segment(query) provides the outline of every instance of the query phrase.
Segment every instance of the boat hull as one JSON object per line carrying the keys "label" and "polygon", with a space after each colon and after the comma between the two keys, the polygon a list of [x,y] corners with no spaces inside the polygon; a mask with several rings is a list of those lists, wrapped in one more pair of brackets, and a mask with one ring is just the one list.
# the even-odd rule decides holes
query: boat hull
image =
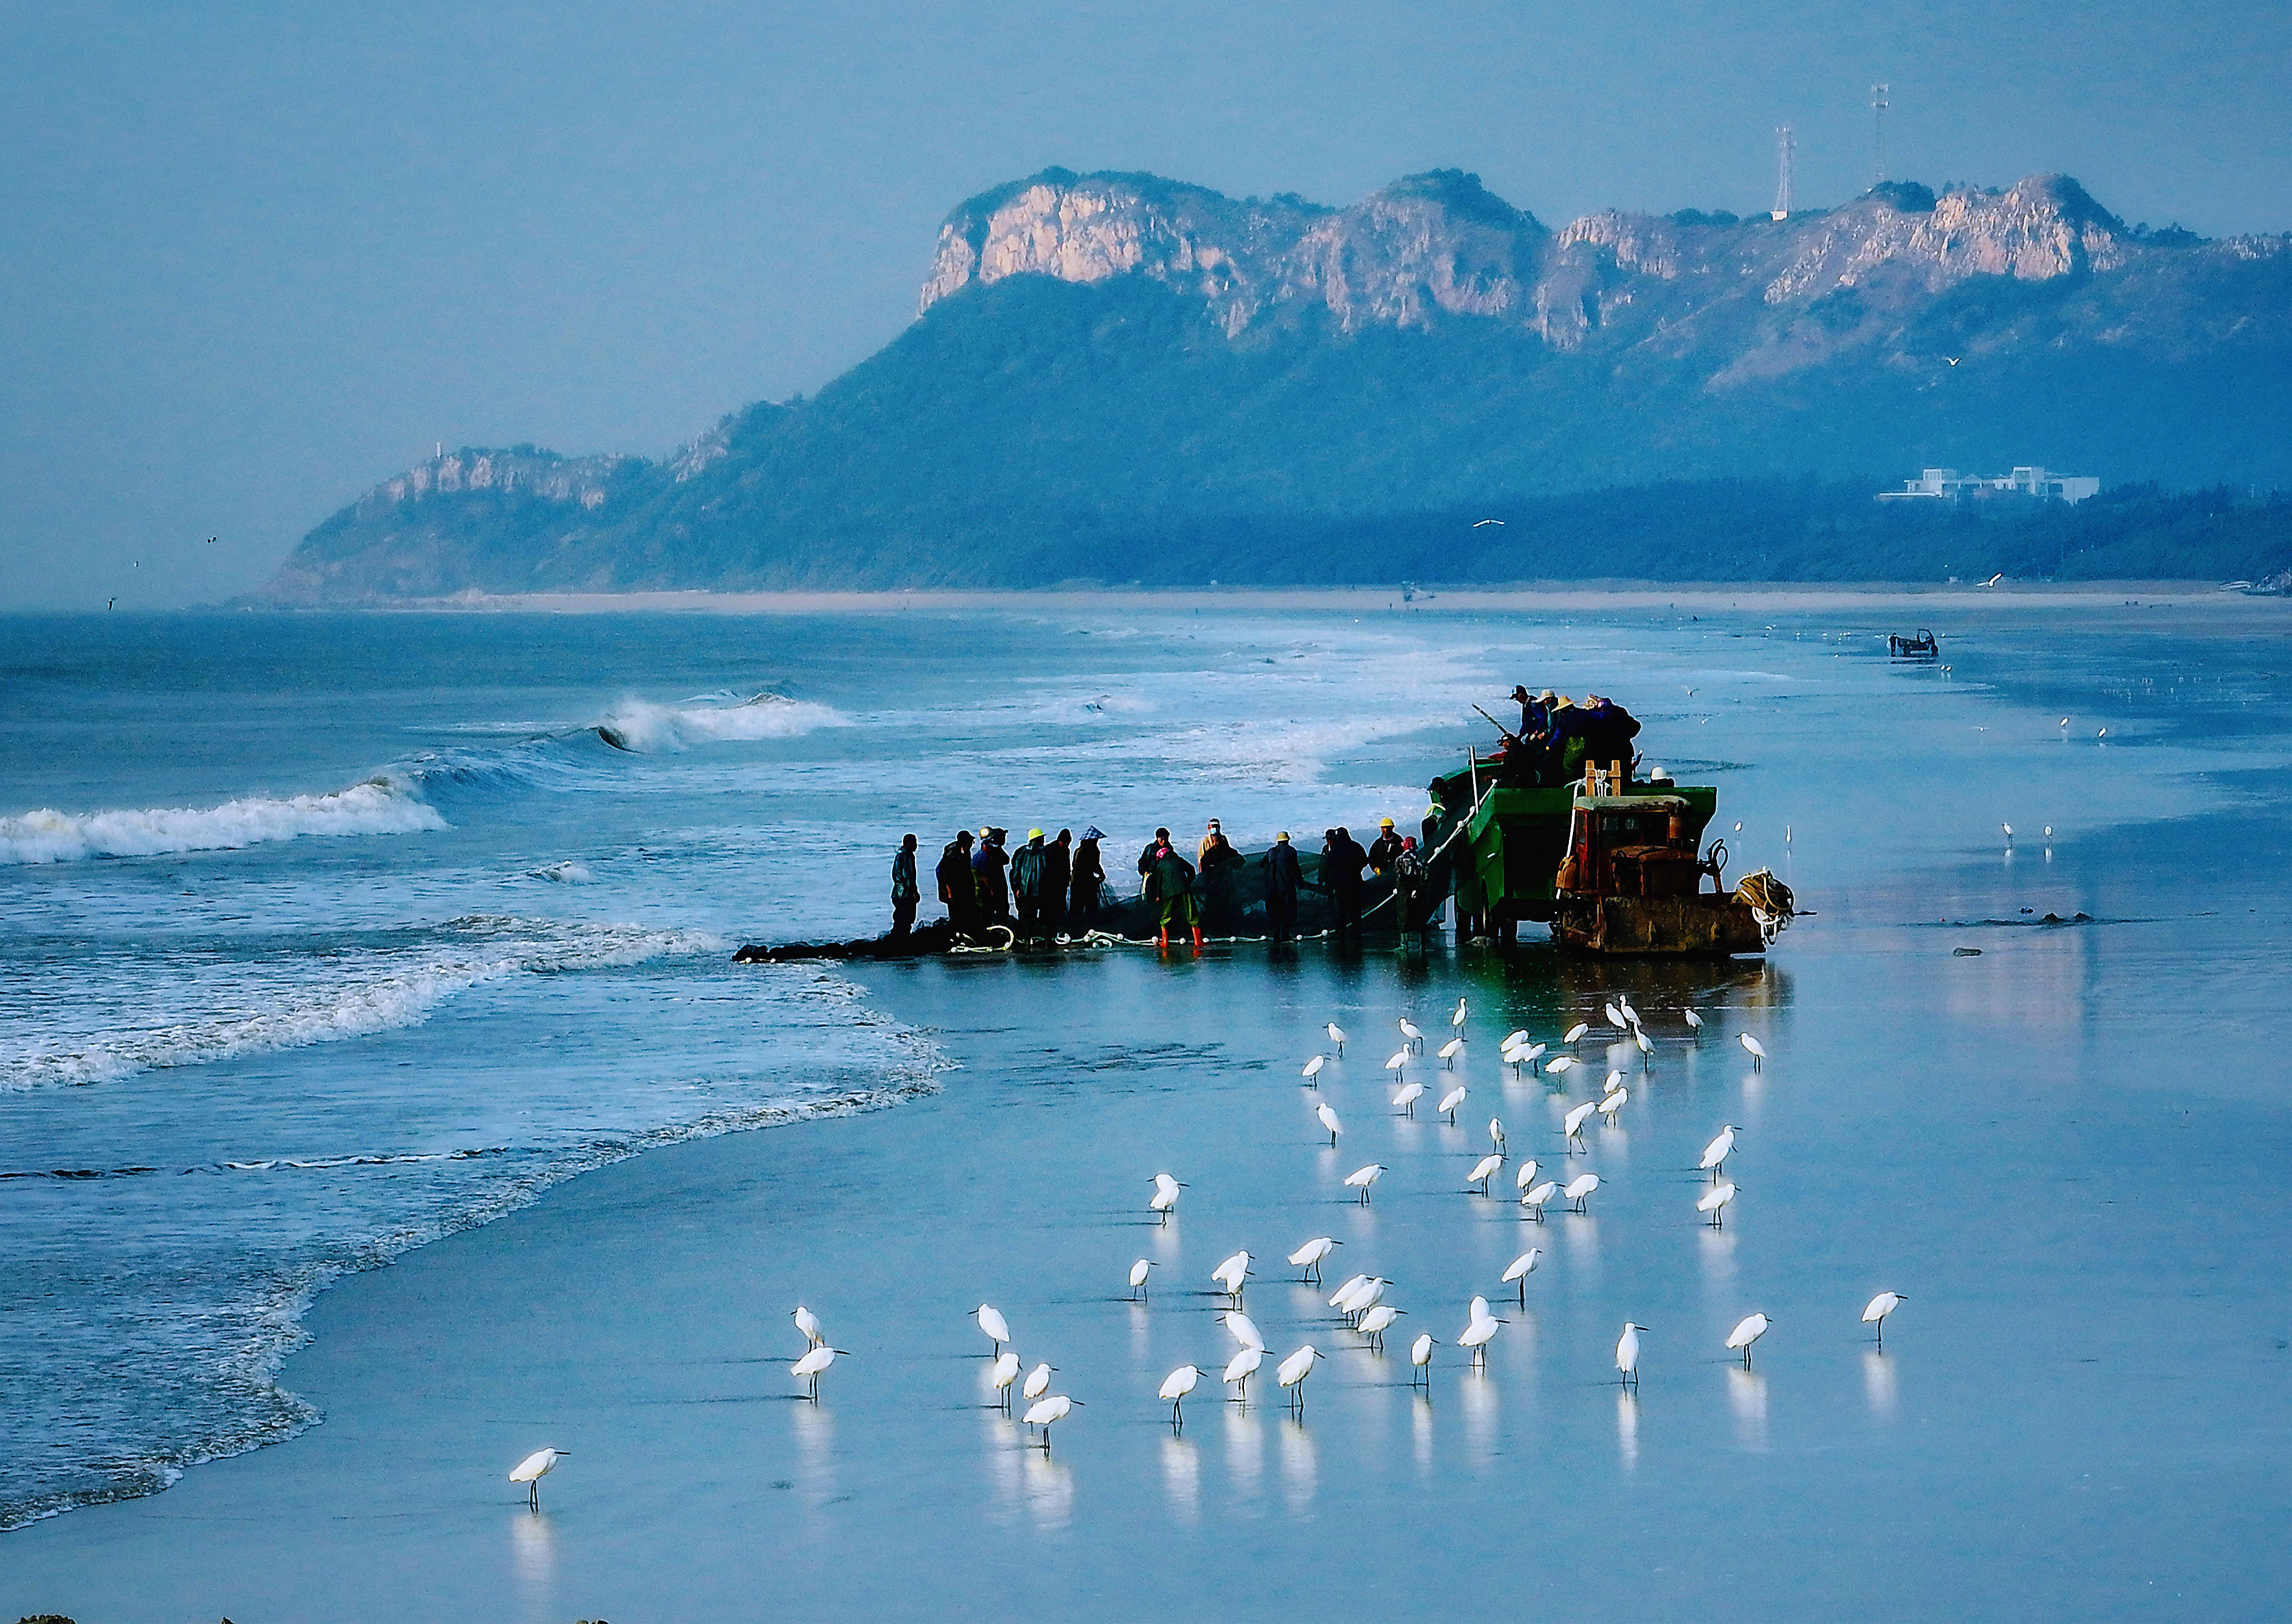
{"label": "boat hull", "polygon": [[1723,957],[1764,953],[1767,942],[1753,908],[1732,894],[1706,892],[1686,896],[1662,897],[1560,896],[1551,926],[1555,941],[1572,950],[1612,956]]}

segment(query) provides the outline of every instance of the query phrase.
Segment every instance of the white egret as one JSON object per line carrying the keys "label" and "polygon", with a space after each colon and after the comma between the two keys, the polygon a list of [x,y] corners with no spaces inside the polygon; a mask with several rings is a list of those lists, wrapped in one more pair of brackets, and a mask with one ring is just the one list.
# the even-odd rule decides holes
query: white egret
{"label": "white egret", "polygon": [[1409,1355],[1412,1371],[1412,1385],[1429,1385],[1429,1365],[1436,1339],[1427,1332],[1418,1336],[1411,1345]]}
{"label": "white egret", "polygon": [[1514,1066],[1516,1079],[1521,1068],[1533,1066],[1546,1051],[1546,1046],[1540,1042],[1510,1051],[1505,1057]]}
{"label": "white egret", "polygon": [[1414,1103],[1426,1092],[1424,1086],[1419,1083],[1409,1082],[1405,1084],[1393,1094],[1392,1103],[1395,1108],[1412,1117]]}
{"label": "white egret", "polygon": [[1200,1372],[1195,1365],[1186,1364],[1174,1369],[1165,1379],[1158,1389],[1158,1397],[1172,1403],[1172,1424],[1174,1431],[1182,1428],[1182,1405],[1183,1397],[1191,1393],[1198,1382]]}
{"label": "white egret", "polygon": [[1345,1294],[1344,1301],[1336,1305],[1344,1314],[1356,1322],[1379,1301],[1389,1282],[1383,1278],[1371,1276],[1366,1279]]}
{"label": "white egret", "polygon": [[833,1363],[837,1356],[845,1356],[845,1350],[835,1349],[824,1344],[811,1349],[791,1365],[791,1372],[795,1378],[808,1381],[808,1396],[816,1403],[818,1399],[819,1379]]}
{"label": "white egret", "polygon": [[1493,1148],[1499,1154],[1503,1153],[1505,1147],[1505,1136],[1503,1125],[1499,1118],[1492,1116],[1489,1124],[1489,1132]]}
{"label": "white egret", "polygon": [[1411,1047],[1421,1045],[1424,1035],[1420,1028],[1404,1016],[1398,1020],[1398,1029]]}
{"label": "white egret", "polygon": [[1238,1310],[1228,1310],[1222,1314],[1223,1323],[1239,1345],[1244,1348],[1254,1347],[1263,1350],[1266,1345],[1261,1333],[1248,1315]]}
{"label": "white egret", "polygon": [[1465,1041],[1459,1036],[1446,1041],[1437,1052],[1438,1057],[1452,1070],[1457,1057],[1466,1047]]}
{"label": "white egret", "polygon": [[1908,1300],[1907,1296],[1888,1290],[1875,1296],[1862,1311],[1861,1323],[1876,1325],[1878,1346],[1883,1349],[1883,1332],[1884,1321],[1901,1303]]}
{"label": "white egret", "polygon": [[1320,1265],[1339,1242],[1334,1238],[1324,1236],[1311,1239],[1287,1256],[1287,1262],[1306,1270],[1306,1280],[1317,1285],[1320,1283]]}
{"label": "white egret", "polygon": [[1456,1009],[1449,1018],[1452,1027],[1460,1028],[1465,1025],[1467,1017],[1467,1004],[1465,999],[1460,997]]}
{"label": "white egret", "polygon": [[560,1461],[569,1457],[569,1452],[551,1447],[537,1451],[520,1462],[508,1475],[508,1481],[527,1485],[529,1489],[529,1503],[535,1510],[538,1510],[538,1481],[555,1469]]}
{"label": "white egret", "polygon": [[1462,1084],[1444,1094],[1436,1105],[1436,1112],[1447,1116],[1453,1126],[1455,1119],[1455,1113],[1466,1097],[1467,1090]]}
{"label": "white egret", "polygon": [[1699,1170],[1713,1171],[1715,1180],[1723,1175],[1723,1167],[1734,1146],[1737,1130],[1733,1124],[1726,1124],[1706,1147],[1699,1162]]}
{"label": "white egret", "polygon": [[1634,1028],[1633,1034],[1633,1041],[1642,1056],[1643,1065],[1646,1058],[1651,1057],[1653,1050],[1653,1043],[1642,1031]]}
{"label": "white egret", "polygon": [[989,1336],[995,1346],[996,1352],[1000,1353],[1003,1345],[1013,1340],[1007,1321],[998,1310],[982,1303],[974,1312],[975,1320],[981,1331]]}
{"label": "white egret", "polygon": [[1132,1264],[1128,1275],[1128,1282],[1134,1298],[1143,1297],[1146,1293],[1148,1274],[1154,1264],[1152,1259],[1140,1258]]}
{"label": "white egret", "polygon": [[1537,1222],[1543,1221],[1544,1208],[1558,1189],[1556,1181],[1545,1180],[1521,1193],[1521,1205]]}
{"label": "white egret", "polygon": [[2013,830],[2010,823],[2006,823],[2001,825],[2005,836],[2009,842],[2013,837]]}
{"label": "white egret", "polygon": [[1410,1051],[1405,1048],[1392,1054],[1384,1064],[1384,1068],[1394,1073],[1398,1081],[1405,1076],[1405,1066],[1410,1057]]}
{"label": "white egret", "polygon": [[1457,1338],[1457,1346],[1471,1350],[1474,1365],[1485,1365],[1486,1345],[1491,1340],[1505,1322],[1492,1317],[1473,1321]]}
{"label": "white egret", "polygon": [[1372,1307],[1365,1313],[1356,1326],[1357,1331],[1365,1337],[1373,1351],[1382,1351],[1382,1335],[1403,1312],[1389,1305],[1381,1304]]}
{"label": "white egret", "polygon": [[1504,1037],[1499,1047],[1507,1049],[1519,1047],[1526,1044],[1529,1040],[1530,1034],[1527,1029],[1518,1029]]}
{"label": "white egret", "polygon": [[1186,1186],[1166,1173],[1158,1173],[1155,1178],[1155,1194],[1150,1200],[1150,1210],[1158,1215],[1162,1223],[1166,1226],[1168,1217],[1179,1200],[1180,1193]]}
{"label": "white egret", "polygon": [[1589,1030],[1588,1023],[1579,1022],[1574,1025],[1563,1035],[1562,1041],[1564,1046],[1574,1046]]}
{"label": "white egret", "polygon": [[1484,1296],[1475,1295],[1470,1300],[1468,1306],[1468,1318],[1473,1324],[1493,1321],[1493,1317],[1489,1301]]}
{"label": "white egret", "polygon": [[1739,1044],[1754,1057],[1755,1070],[1762,1069],[1766,1052],[1758,1040],[1748,1033],[1739,1035]]}
{"label": "white egret", "polygon": [[1642,1025],[1642,1018],[1639,1013],[1629,1001],[1627,995],[1618,994],[1617,1001],[1617,1007],[1635,1031]]}
{"label": "white egret", "polygon": [[1515,1187],[1524,1191],[1536,1182],[1539,1165],[1536,1159],[1529,1158],[1521,1164],[1515,1175]]}
{"label": "white egret", "polygon": [[1727,1337],[1724,1346],[1731,1351],[1739,1350],[1742,1354],[1744,1368],[1750,1369],[1752,1346],[1767,1332],[1772,1322],[1763,1312],[1750,1314],[1742,1320]]}
{"label": "white egret", "polygon": [[1508,1265],[1501,1278],[1501,1283],[1516,1283],[1519,1289],[1519,1299],[1521,1306],[1525,1307],[1525,1282],[1528,1275],[1535,1272],[1540,1262],[1541,1248],[1530,1248]]}
{"label": "white egret", "polygon": [[1638,1365],[1641,1349],[1640,1336],[1650,1328],[1626,1322],[1615,1348],[1615,1362],[1624,1386],[1634,1388],[1638,1385]]}
{"label": "white egret", "polygon": [[791,1313],[795,1327],[805,1339],[809,1347],[817,1347],[825,1341],[823,1326],[817,1315],[806,1306],[799,1305]]}
{"label": "white egret", "polygon": [[1021,1397],[1030,1403],[1038,1399],[1048,1391],[1052,1376],[1056,1367],[1039,1362],[1036,1368],[1028,1374],[1021,1387]]}
{"label": "white egret", "polygon": [[1338,1057],[1342,1057],[1346,1034],[1335,1022],[1326,1024],[1325,1031],[1329,1039],[1336,1047]]}
{"label": "white egret", "polygon": [[1613,1127],[1617,1114],[1628,1100],[1628,1089],[1619,1088],[1597,1103],[1597,1111],[1606,1121],[1607,1125]]}
{"label": "white egret", "polygon": [[1246,1278],[1250,1271],[1251,1256],[1246,1250],[1238,1251],[1223,1261],[1213,1270],[1211,1277],[1221,1286],[1226,1295],[1239,1304]]}
{"label": "white egret", "polygon": [[1326,1057],[1318,1053],[1304,1065],[1301,1074],[1309,1086],[1318,1088],[1317,1079],[1326,1065]]}
{"label": "white egret", "polygon": [[1602,1182],[1599,1175],[1594,1172],[1586,1172],[1570,1181],[1563,1188],[1562,1194],[1573,1203],[1573,1210],[1580,1213],[1587,1211],[1586,1202],[1590,1194],[1596,1191]]}
{"label": "white egret", "polygon": [[1045,1397],[1030,1406],[1022,1418],[1022,1425],[1038,1427],[1042,1429],[1041,1447],[1046,1457],[1050,1451],[1050,1430],[1053,1424],[1066,1418],[1079,1403],[1063,1395]]}
{"label": "white egret", "polygon": [[1237,1401],[1247,1404],[1247,1379],[1261,1367],[1265,1355],[1265,1350],[1261,1345],[1242,1347],[1226,1365],[1223,1376],[1223,1384],[1238,1387]]}
{"label": "white egret", "polygon": [[1328,1307],[1344,1312],[1345,1300],[1357,1290],[1368,1283],[1371,1277],[1365,1274],[1357,1274],[1345,1281],[1332,1295],[1328,1300]]}
{"label": "white egret", "polygon": [[1315,1105],[1315,1113],[1322,1128],[1328,1132],[1332,1147],[1336,1145],[1342,1130],[1342,1125],[1337,1114],[1325,1101]]}
{"label": "white egret", "polygon": [[1346,1186],[1359,1189],[1360,1204],[1369,1204],[1370,1188],[1387,1169],[1384,1164],[1368,1164],[1348,1175],[1344,1181]]}
{"label": "white egret", "polygon": [[1292,1408],[1302,1416],[1303,1411],[1303,1383],[1310,1374],[1314,1361],[1323,1356],[1310,1344],[1303,1346],[1281,1361],[1277,1369],[1277,1385],[1289,1392]]}
{"label": "white egret", "polygon": [[1721,1182],[1699,1199],[1696,1206],[1699,1212],[1707,1215],[1712,1227],[1723,1227],[1723,1210],[1733,1200],[1737,1193],[1737,1187],[1732,1182]]}
{"label": "white egret", "polygon": [[1548,1075],[1560,1075],[1574,1068],[1580,1063],[1571,1056],[1562,1055],[1545,1063],[1545,1071]]}
{"label": "white egret", "polygon": [[1488,1194],[1488,1182],[1503,1165],[1503,1157],[1492,1154],[1482,1158],[1476,1163],[1467,1178],[1467,1185],[1479,1185],[1483,1194]]}
{"label": "white egret", "polygon": [[1614,1003],[1610,1002],[1602,1006],[1602,1014],[1609,1026],[1618,1031],[1627,1030],[1628,1023]]}
{"label": "white egret", "polygon": [[1700,1032],[1705,1023],[1698,1012],[1691,1008],[1683,1011],[1685,1023],[1695,1034],[1696,1041],[1699,1046]]}
{"label": "white egret", "polygon": [[1610,1069],[1603,1081],[1602,1094],[1611,1094],[1623,1085],[1625,1074],[1621,1069]]}
{"label": "white egret", "polygon": [[997,1394],[999,1405],[1007,1411],[1010,1401],[1010,1389],[1018,1378],[1021,1366],[1016,1353],[1006,1352],[997,1356],[990,1372],[992,1387]]}
{"label": "white egret", "polygon": [[1564,1140],[1579,1145],[1583,1125],[1598,1107],[1598,1101],[1588,1101],[1571,1108],[1563,1120]]}

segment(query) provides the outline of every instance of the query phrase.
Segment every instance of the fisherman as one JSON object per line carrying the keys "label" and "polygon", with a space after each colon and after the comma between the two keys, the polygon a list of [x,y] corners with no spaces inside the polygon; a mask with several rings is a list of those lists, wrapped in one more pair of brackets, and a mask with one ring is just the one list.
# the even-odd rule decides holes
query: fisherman
{"label": "fisherman", "polygon": [[905,937],[912,929],[920,898],[916,863],[917,840],[914,833],[907,833],[892,863],[892,900],[894,915],[892,932],[893,937]]}
{"label": "fisherman", "polygon": [[1003,844],[1006,832],[998,827],[984,827],[972,856],[973,879],[978,898],[978,922],[982,929],[1010,924],[1010,904],[1005,868],[1009,859]]}
{"label": "fisherman", "polygon": [[971,865],[972,835],[968,830],[961,830],[945,848],[935,871],[940,899],[947,906],[948,921],[956,938],[969,937],[976,934],[978,917],[976,887]]}
{"label": "fisherman", "polygon": [[[1170,831],[1166,827],[1157,827],[1153,838],[1142,850],[1137,863],[1137,872],[1143,878],[1150,873],[1159,848],[1171,843]],[[1146,893],[1142,885],[1142,896]]]}
{"label": "fisherman", "polygon": [[1586,733],[1586,710],[1575,705],[1570,695],[1557,695],[1549,710],[1548,744],[1556,769],[1554,782],[1563,784],[1579,781],[1590,746]]}
{"label": "fisherman", "polygon": [[1390,816],[1380,819],[1380,833],[1368,848],[1366,859],[1373,872],[1379,879],[1386,876],[1401,848],[1401,838],[1397,834],[1394,821]]}
{"label": "fisherman", "polygon": [[1010,885],[1016,914],[1015,944],[1021,948],[1033,946],[1042,933],[1042,904],[1044,897],[1045,835],[1040,828],[1030,829],[1025,844],[1012,857],[1009,872]]}
{"label": "fisherman", "polygon": [[1362,870],[1368,861],[1368,854],[1352,840],[1346,826],[1339,826],[1330,832],[1322,853],[1322,880],[1330,896],[1334,918],[1332,933],[1341,941],[1349,929],[1358,939],[1361,928]]}
{"label": "fisherman", "polygon": [[1237,932],[1241,905],[1238,886],[1245,860],[1213,821],[1199,861],[1199,880],[1205,922],[1226,936]]}
{"label": "fisherman", "polygon": [[1205,832],[1198,843],[1196,861],[1198,867],[1206,866],[1208,855],[1215,845],[1223,840],[1219,819],[1213,817],[1207,820]]}
{"label": "fisherman", "polygon": [[1634,758],[1632,741],[1641,730],[1641,724],[1624,709],[1605,696],[1588,695],[1583,728],[1588,759],[1595,765],[1603,768],[1612,761],[1631,762]]}
{"label": "fisherman", "polygon": [[1069,829],[1061,828],[1054,840],[1045,846],[1045,856],[1039,903],[1039,929],[1045,946],[1054,945],[1061,933],[1071,872],[1073,836]]}
{"label": "fisherman", "polygon": [[1419,911],[1428,877],[1424,861],[1419,855],[1416,838],[1408,835],[1401,840],[1401,848],[1392,864],[1396,929],[1405,937],[1412,933],[1421,934],[1423,923]]}
{"label": "fisherman", "polygon": [[1196,869],[1169,842],[1165,834],[1153,848],[1145,880],[1146,898],[1159,904],[1159,948],[1166,954],[1173,924],[1190,929],[1197,955],[1204,946],[1203,934],[1195,912],[1192,888]]}
{"label": "fisherman", "polygon": [[1085,830],[1073,857],[1067,930],[1069,938],[1080,938],[1094,927],[1100,908],[1102,889],[1106,885],[1100,845],[1105,836],[1094,824]]}
{"label": "fisherman", "polygon": [[1296,929],[1299,889],[1302,882],[1302,867],[1287,832],[1278,832],[1275,841],[1262,858],[1265,879],[1269,933],[1275,944],[1294,939]]}

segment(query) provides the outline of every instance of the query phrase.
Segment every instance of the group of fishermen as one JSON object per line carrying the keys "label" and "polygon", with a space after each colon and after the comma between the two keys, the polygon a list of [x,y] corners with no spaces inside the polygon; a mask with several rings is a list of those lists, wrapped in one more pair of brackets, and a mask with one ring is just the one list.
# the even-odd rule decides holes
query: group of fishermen
{"label": "group of fishermen", "polygon": [[1509,696],[1521,706],[1521,722],[1517,733],[1497,723],[1501,742],[1497,764],[1497,782],[1509,787],[1554,787],[1580,778],[1586,762],[1630,761],[1634,757],[1632,742],[1641,731],[1641,723],[1610,698],[1587,693],[1582,704],[1547,687],[1534,695],[1517,685]]}
{"label": "group of fishermen", "polygon": [[[1008,929],[1017,948],[1052,946],[1061,937],[1080,940],[1119,905],[1103,868],[1101,830],[1087,827],[1078,840],[1063,827],[1053,837],[1033,828],[1015,852],[1007,849],[1007,831],[989,825],[976,832],[961,829],[944,848],[933,873],[938,895],[956,937],[983,943],[996,927]],[[1365,850],[1343,826],[1325,831],[1319,883],[1309,882],[1287,831],[1257,860],[1263,870],[1270,937],[1277,943],[1296,938],[1299,891],[1316,888],[1329,895],[1337,937],[1360,937],[1365,871],[1392,881],[1400,929],[1422,932],[1430,923],[1425,897],[1431,874],[1416,835],[1398,835],[1393,819],[1385,817],[1376,840]],[[1231,933],[1242,912],[1239,880],[1247,861],[1212,817],[1190,859],[1174,843],[1167,827],[1159,827],[1136,859],[1142,896],[1157,910],[1159,945],[1167,952],[1174,932],[1201,952],[1208,928]],[[908,834],[892,862],[892,936],[904,937],[913,928],[921,901],[916,836]],[[1435,818],[1427,815],[1427,840]]]}

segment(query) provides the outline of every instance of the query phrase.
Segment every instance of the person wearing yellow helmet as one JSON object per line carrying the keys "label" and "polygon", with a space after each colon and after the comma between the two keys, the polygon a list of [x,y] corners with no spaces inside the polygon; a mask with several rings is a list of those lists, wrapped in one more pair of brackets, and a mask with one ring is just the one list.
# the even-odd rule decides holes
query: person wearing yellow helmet
{"label": "person wearing yellow helmet", "polygon": [[1368,848],[1368,862],[1373,872],[1380,878],[1388,876],[1402,848],[1401,838],[1397,832],[1394,819],[1385,816],[1380,820],[1378,835]]}

